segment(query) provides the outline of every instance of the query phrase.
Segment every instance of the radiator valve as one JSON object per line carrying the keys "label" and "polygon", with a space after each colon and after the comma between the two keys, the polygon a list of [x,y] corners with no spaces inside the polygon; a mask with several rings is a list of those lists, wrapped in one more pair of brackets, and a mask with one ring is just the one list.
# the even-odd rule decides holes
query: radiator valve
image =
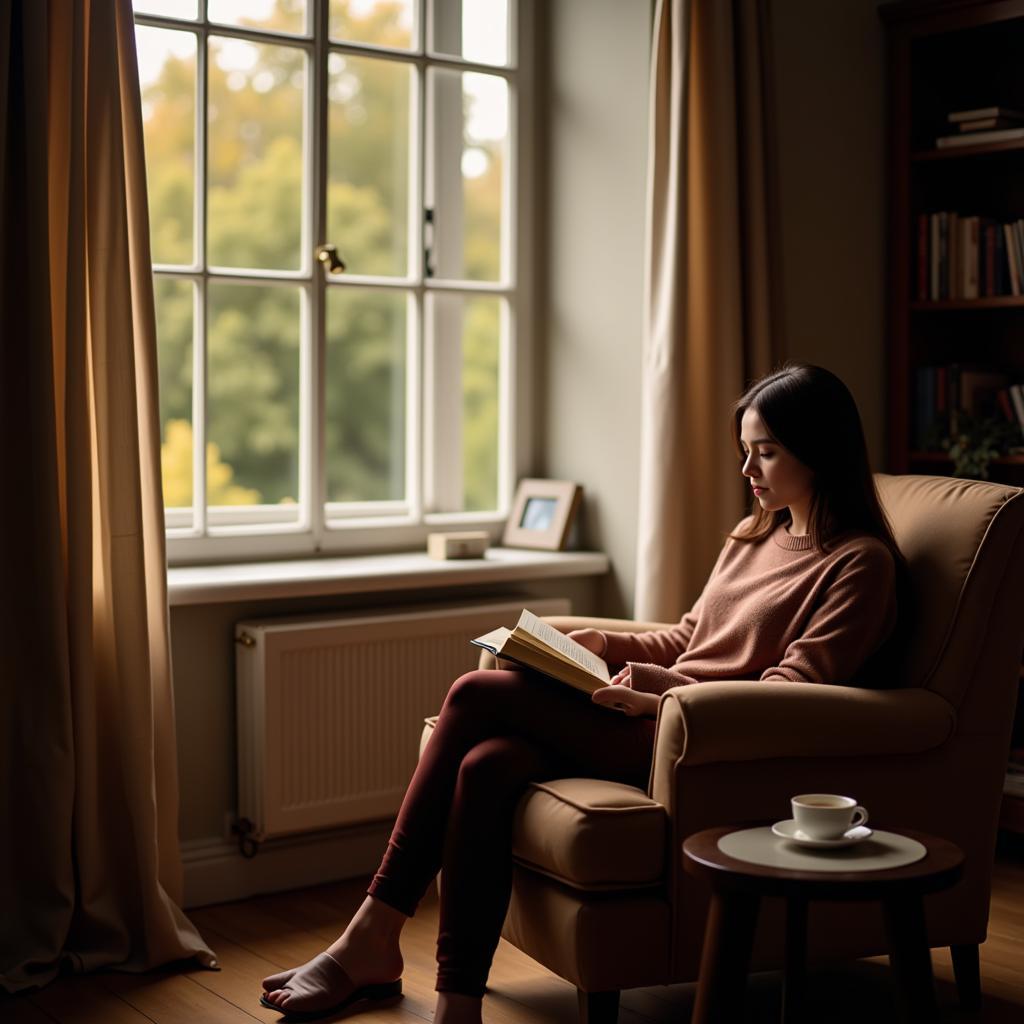
{"label": "radiator valve", "polygon": [[247,817],[236,820],[232,825],[231,832],[238,837],[238,846],[240,854],[247,859],[253,859],[259,851],[259,841],[252,836],[254,825]]}

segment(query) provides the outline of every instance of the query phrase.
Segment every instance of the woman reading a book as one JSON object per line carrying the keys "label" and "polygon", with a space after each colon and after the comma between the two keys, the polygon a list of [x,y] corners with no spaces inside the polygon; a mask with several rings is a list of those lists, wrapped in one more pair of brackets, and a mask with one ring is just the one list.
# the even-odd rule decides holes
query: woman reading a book
{"label": "woman reading a book", "polygon": [[569,636],[619,671],[591,697],[531,671],[498,669],[472,671],[453,683],[409,786],[384,857],[361,906],[344,932],[329,948],[305,965],[264,979],[263,1004],[304,1020],[399,994],[403,965],[398,936],[428,887],[441,870],[436,1024],[480,1024],[483,992],[510,898],[512,875],[512,829],[515,806],[530,783],[569,775],[606,779],[645,788],[651,764],[655,721],[662,693],[672,687],[712,680],[755,679],[837,684],[880,685],[881,646],[892,641],[904,564],[876,495],[858,410],[846,386],[819,366],[788,365],[753,384],[735,404],[732,428],[742,473],[753,489],[752,512],[729,534],[699,600],[675,627],[643,634],[578,630]]}

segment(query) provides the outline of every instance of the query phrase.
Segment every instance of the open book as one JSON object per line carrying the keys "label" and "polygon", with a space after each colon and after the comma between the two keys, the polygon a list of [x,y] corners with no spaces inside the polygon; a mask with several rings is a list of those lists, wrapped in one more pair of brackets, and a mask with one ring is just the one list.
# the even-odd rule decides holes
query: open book
{"label": "open book", "polygon": [[516,626],[511,630],[503,626],[471,641],[499,657],[513,661],[548,675],[589,694],[610,684],[610,675],[605,661],[531,613],[524,609]]}

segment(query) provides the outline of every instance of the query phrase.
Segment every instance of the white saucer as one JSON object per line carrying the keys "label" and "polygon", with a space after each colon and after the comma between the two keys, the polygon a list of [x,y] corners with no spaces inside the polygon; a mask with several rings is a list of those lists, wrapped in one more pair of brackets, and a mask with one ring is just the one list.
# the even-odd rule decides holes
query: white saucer
{"label": "white saucer", "polygon": [[845,833],[840,837],[832,839],[817,839],[807,836],[797,828],[795,820],[791,819],[775,823],[771,829],[772,833],[779,837],[806,847],[821,848],[841,848],[851,846],[866,840],[873,834],[873,830],[864,826],[856,826]]}

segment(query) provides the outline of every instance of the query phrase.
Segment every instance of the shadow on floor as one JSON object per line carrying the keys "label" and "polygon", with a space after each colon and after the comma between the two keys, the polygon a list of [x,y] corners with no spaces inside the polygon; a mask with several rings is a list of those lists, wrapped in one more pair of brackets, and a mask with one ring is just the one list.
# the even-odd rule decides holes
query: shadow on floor
{"label": "shadow on floor", "polygon": [[[859,961],[848,965],[815,970],[809,975],[805,1012],[807,1021],[817,1024],[902,1024],[889,967],[885,962]],[[692,1013],[696,990],[696,984],[630,990],[622,994],[619,1024],[686,1024]],[[575,1024],[577,1019],[576,994],[570,987],[555,993],[547,983],[521,983],[500,992],[489,991],[489,998],[502,1002],[512,1009],[515,1003],[527,1004],[542,1018],[562,1024]],[[964,1013],[959,1009],[955,985],[950,981],[935,979],[942,1024],[1021,1024],[1021,1007],[988,994],[984,996],[982,1010],[977,1013]],[[781,1017],[781,975],[778,971],[754,974],[748,983],[746,1013],[741,1024],[777,1024]]]}

